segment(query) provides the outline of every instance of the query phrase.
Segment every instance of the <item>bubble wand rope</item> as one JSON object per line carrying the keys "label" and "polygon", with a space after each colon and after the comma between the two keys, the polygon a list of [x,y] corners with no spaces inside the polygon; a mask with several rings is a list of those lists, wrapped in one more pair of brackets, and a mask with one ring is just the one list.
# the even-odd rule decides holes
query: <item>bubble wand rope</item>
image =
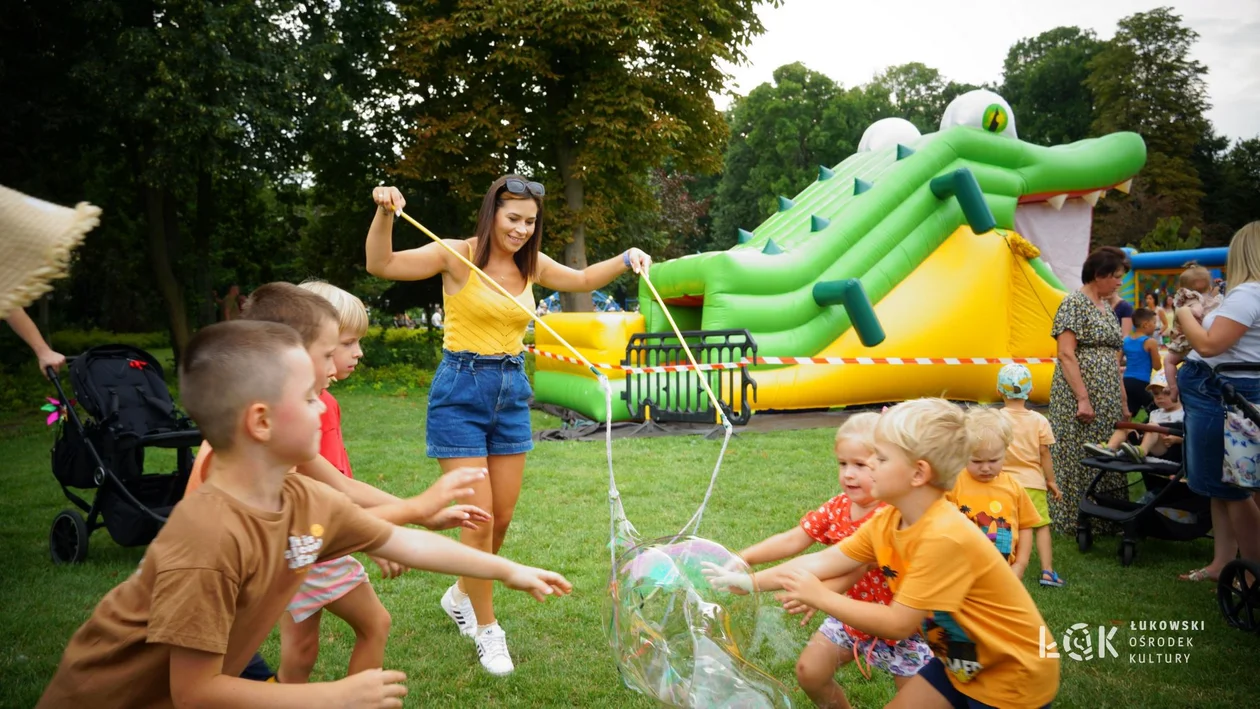
{"label": "bubble wand rope", "polygon": [[578,350],[546,323],[533,311],[522,304],[507,290],[468,259],[402,210],[398,210],[397,214],[454,256],[507,298],[572,353],[596,376],[604,392],[607,415],[605,423],[606,453],[609,477],[610,525],[610,552],[615,563],[617,549],[615,544],[618,518],[625,521],[625,529],[632,538],[637,537],[637,533],[625,517],[624,510],[620,508],[619,493],[616,487],[613,469],[611,429],[612,421],[611,385],[607,377]]}
{"label": "bubble wand rope", "polygon": [[[699,380],[715,409],[719,412],[724,430],[724,437],[717,461],[701,504],[693,516],[676,536],[685,536],[689,529],[693,533],[697,530],[714,488],[727,447],[733,431],[733,426],[707,380],[707,376],[697,371]],[[698,370],[699,365],[664,301],[647,274],[643,273],[640,277],[648,287],[656,301],[660,306],[666,319],[677,337],[691,365]]]}

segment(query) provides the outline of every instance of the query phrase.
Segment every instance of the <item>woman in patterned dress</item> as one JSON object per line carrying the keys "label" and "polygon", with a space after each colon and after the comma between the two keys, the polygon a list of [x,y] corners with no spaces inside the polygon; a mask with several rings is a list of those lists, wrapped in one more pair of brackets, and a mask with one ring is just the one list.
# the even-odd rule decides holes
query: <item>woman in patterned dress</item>
{"label": "woman in patterned dress", "polygon": [[1119,287],[1129,268],[1128,256],[1116,247],[1101,247],[1089,255],[1082,268],[1082,286],[1063,300],[1055,316],[1052,333],[1057,342],[1057,361],[1051,388],[1049,418],[1056,441],[1051,447],[1054,469],[1063,494],[1060,500],[1048,500],[1055,532],[1074,534],[1079,504],[1094,474],[1080,463],[1086,455],[1083,444],[1109,440],[1115,423],[1128,418],[1127,402],[1122,384],[1119,363],[1122,341],[1120,325],[1107,300]]}

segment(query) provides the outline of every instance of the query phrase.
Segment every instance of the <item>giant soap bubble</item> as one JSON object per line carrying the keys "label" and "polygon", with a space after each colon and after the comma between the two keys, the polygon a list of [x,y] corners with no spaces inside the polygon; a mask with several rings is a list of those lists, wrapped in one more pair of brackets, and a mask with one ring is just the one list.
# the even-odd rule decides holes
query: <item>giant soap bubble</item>
{"label": "giant soap bubble", "polygon": [[718,543],[692,536],[679,536],[647,542],[621,550],[614,564],[610,583],[611,615],[608,619],[610,642],[626,685],[668,706],[707,708],[725,707],[778,709],[792,706],[786,687],[744,659],[751,646],[765,638],[766,629],[758,626],[768,617],[759,610],[758,594],[740,595],[713,589],[702,573],[702,564],[710,563],[751,573],[743,561]]}
{"label": "giant soap bubble", "polygon": [[920,131],[908,120],[896,117],[890,117],[878,120],[869,126],[864,132],[859,143],[858,152],[877,151],[895,147],[898,143],[908,146],[921,137]]}
{"label": "giant soap bubble", "polygon": [[947,107],[942,118],[940,126],[941,131],[959,125],[973,126],[1004,137],[1018,138],[1014,114],[1008,102],[996,93],[982,89],[967,92],[955,98]]}

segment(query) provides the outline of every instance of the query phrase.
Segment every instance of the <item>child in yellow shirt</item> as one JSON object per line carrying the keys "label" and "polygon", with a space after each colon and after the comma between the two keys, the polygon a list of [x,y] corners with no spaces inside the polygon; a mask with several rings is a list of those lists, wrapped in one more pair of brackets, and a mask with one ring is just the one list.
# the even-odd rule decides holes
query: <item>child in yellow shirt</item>
{"label": "child in yellow shirt", "polygon": [[1012,426],[998,409],[974,408],[966,413],[966,427],[971,448],[965,474],[958,475],[953,489],[945,495],[988,537],[1007,560],[1017,577],[1022,577],[1031,557],[1032,543],[1032,525],[1042,521],[1029,496],[1015,478],[1004,471],[1007,450],[1013,439]]}
{"label": "child in yellow shirt", "polygon": [[[871,494],[889,505],[840,544],[741,579],[717,567],[706,570],[714,586],[728,588],[785,589],[782,598],[802,602],[864,632],[888,639],[907,638],[922,626],[936,657],[896,694],[889,706],[910,709],[925,707],[1046,707],[1058,693],[1060,671],[1058,659],[1039,656],[1040,628],[1046,624],[1023,585],[987,537],[944,497],[968,459],[969,441],[962,409],[942,399],[920,399],[899,404],[882,415],[876,430],[876,463],[873,470]],[[830,579],[850,573],[871,563],[882,570],[895,595],[890,606],[857,601],[828,590],[818,578]]]}

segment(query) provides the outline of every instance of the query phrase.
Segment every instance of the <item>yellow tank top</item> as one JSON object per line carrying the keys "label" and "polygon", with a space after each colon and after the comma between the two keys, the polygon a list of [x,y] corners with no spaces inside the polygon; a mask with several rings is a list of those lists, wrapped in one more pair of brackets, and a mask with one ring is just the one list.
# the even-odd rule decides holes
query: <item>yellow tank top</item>
{"label": "yellow tank top", "polygon": [[[531,318],[495,288],[487,284],[475,273],[470,273],[466,285],[455,294],[442,293],[445,313],[443,348],[449,351],[468,351],[483,355],[518,354],[524,350],[523,335]],[[535,309],[531,280],[516,300],[531,312]]]}

